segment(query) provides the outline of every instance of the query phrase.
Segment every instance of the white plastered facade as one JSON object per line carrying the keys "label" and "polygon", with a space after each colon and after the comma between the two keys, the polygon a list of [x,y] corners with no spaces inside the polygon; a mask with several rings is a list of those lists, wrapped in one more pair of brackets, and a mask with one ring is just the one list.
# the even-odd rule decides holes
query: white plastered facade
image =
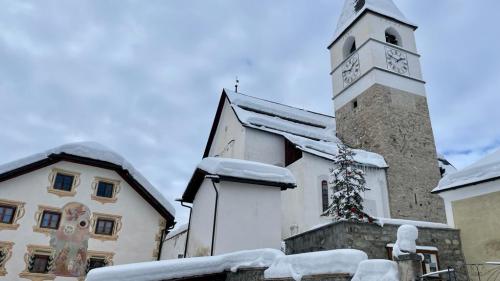
{"label": "white plastered facade", "polygon": [[[117,233],[118,237],[116,241],[103,241],[90,237],[87,250],[104,252],[113,254],[112,261],[114,265],[124,264],[155,260],[154,251],[158,249],[157,236],[160,230],[161,215],[147,202],[126,182],[115,171],[62,161],[57,163],[0,183],[0,199],[24,202],[25,215],[17,222],[20,224],[18,230],[0,230],[0,241],[14,242],[12,257],[7,261],[6,266],[7,275],[0,279],[9,281],[24,280],[18,276],[26,267],[24,258],[27,251],[27,245],[49,246],[50,236],[44,233],[34,232],[33,227],[37,225],[34,214],[39,210],[39,206],[48,206],[56,208],[61,208],[69,202],[77,202],[86,205],[92,213],[96,212],[105,214],[121,216],[122,229]],[[76,195],[69,197],[60,197],[55,194],[48,193],[47,188],[50,184],[49,176],[54,168],[79,173],[80,182],[76,189]],[[104,204],[90,198],[93,192],[91,187],[96,177],[120,181],[121,188],[117,196],[116,202]],[[56,277],[56,280],[77,280],[77,278],[63,277]]]}

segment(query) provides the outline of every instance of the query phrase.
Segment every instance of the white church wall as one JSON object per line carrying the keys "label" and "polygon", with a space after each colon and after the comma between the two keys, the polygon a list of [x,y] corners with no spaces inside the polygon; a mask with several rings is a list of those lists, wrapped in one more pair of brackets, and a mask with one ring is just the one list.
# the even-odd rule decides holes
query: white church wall
{"label": "white church wall", "polygon": [[229,158],[244,159],[245,155],[245,129],[238,120],[227,99],[226,99],[222,110],[219,122],[209,154],[209,156],[216,156]]}
{"label": "white church wall", "polygon": [[[153,252],[158,246],[155,238],[159,231],[160,215],[130,186],[114,171],[67,162],[60,162],[0,183],[0,199],[24,202],[25,215],[18,221],[20,227],[16,230],[0,230],[0,241],[14,243],[12,256],[6,263],[7,276],[1,280],[20,280],[19,275],[26,267],[24,258],[27,251],[27,245],[50,246],[50,234],[35,232],[33,227],[37,226],[35,215],[41,205],[56,208],[61,208],[66,204],[72,202],[78,202],[87,206],[92,213],[99,213],[122,216],[122,229],[118,231],[117,241],[101,241],[91,237],[88,242],[88,251],[101,251],[115,254],[112,260],[115,265],[154,260]],[[47,191],[47,187],[50,186],[49,176],[54,168],[80,173],[80,184],[77,186],[75,196],[60,197]],[[117,202],[103,204],[90,198],[93,192],[91,186],[96,177],[119,180],[121,188],[117,196]],[[76,278],[58,277],[54,280],[76,280]]]}
{"label": "white church wall", "polygon": [[285,148],[284,139],[282,136],[250,128],[246,128],[245,138],[246,136],[245,145],[245,160],[253,161],[258,162],[284,167],[285,153]]}
{"label": "white church wall", "polygon": [[251,184],[223,181],[217,185],[219,188],[219,199],[218,212],[216,227],[216,236],[214,248],[214,254],[217,255],[236,251],[266,248],[280,249],[281,245],[280,211],[281,199],[280,195],[281,191],[279,187],[274,187]]}
{"label": "white church wall", "polygon": [[308,162],[301,159],[286,167],[292,172],[296,179],[297,183],[297,187],[294,189],[290,189],[281,192],[281,196],[282,202],[281,207],[282,213],[281,217],[282,223],[282,238],[286,238],[297,234],[301,231],[304,224],[304,216],[303,207],[305,206],[304,199],[304,187],[303,180],[307,171],[305,165]]}
{"label": "white church wall", "polygon": [[163,245],[161,259],[164,260],[175,259],[182,258],[184,254],[186,240],[187,238],[187,231],[184,231],[173,237],[166,239]]}
{"label": "white church wall", "polygon": [[188,257],[209,256],[211,252],[212,234],[216,193],[210,179],[205,179],[201,185],[197,193],[193,202],[188,242],[187,243],[187,251],[186,256]]}
{"label": "white church wall", "polygon": [[[329,179],[330,168],[333,168],[333,162],[329,160],[306,153],[304,153],[302,158],[288,167],[292,172],[296,178],[298,186],[296,189],[284,191],[282,197],[282,234],[284,239],[295,234],[293,230],[296,226],[298,233],[304,232],[316,226],[331,221],[328,217],[321,216],[323,212],[322,207],[322,196],[321,181]],[[363,196],[367,213],[376,217],[389,217],[389,209],[387,188],[386,175],[385,170],[372,168],[364,168],[366,173],[365,178],[367,182],[367,186],[370,190],[365,192]],[[329,188],[329,197],[332,192]]]}

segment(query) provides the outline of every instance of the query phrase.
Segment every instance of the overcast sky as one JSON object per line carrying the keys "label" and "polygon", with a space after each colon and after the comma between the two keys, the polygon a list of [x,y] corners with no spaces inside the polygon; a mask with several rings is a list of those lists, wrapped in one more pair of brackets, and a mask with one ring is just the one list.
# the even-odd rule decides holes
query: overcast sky
{"label": "overcast sky", "polygon": [[[329,54],[326,48],[333,35],[343,0],[280,0],[266,1],[230,0],[126,1],[122,0],[46,1],[0,0],[0,164],[65,143],[79,141],[98,141],[122,154],[171,199],[179,197],[198,162],[201,158],[222,88],[233,87],[236,74],[240,77],[240,89],[244,93],[332,115]],[[407,18],[419,25],[417,37],[438,151],[443,152],[456,167],[464,167],[485,154],[500,147],[500,55],[500,42],[497,22],[500,0],[395,0]],[[178,221],[186,221],[187,213],[178,205]]]}

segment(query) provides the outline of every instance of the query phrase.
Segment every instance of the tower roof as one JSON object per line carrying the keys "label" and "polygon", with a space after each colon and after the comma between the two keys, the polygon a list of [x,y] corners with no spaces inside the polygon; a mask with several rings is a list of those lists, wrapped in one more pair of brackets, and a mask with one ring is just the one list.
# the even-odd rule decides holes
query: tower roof
{"label": "tower roof", "polygon": [[392,0],[346,0],[339,20],[337,26],[334,37],[332,41],[333,42],[337,40],[358,18],[368,10],[377,13],[413,27],[416,28],[417,26],[408,20],[399,9]]}

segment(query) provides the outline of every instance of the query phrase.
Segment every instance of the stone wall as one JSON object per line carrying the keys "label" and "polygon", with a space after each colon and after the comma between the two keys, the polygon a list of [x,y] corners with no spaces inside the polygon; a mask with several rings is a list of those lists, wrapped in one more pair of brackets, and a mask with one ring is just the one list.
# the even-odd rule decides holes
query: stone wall
{"label": "stone wall", "polygon": [[[294,281],[293,278],[265,279],[264,276],[264,271],[268,268],[244,268],[234,272],[225,272],[217,274],[213,274],[176,279],[172,279],[167,281],[264,281]],[[326,275],[305,276],[301,279],[304,281],[350,281],[352,278],[352,276],[348,274],[330,274]],[[161,280],[166,281],[168,280]]]}
{"label": "stone wall", "polygon": [[357,98],[357,108],[351,102],[336,111],[337,136],[348,145],[354,148],[359,148],[382,154],[390,167],[387,172],[389,200],[392,218],[397,218],[428,221],[445,222],[445,213],[443,200],[437,195],[431,194],[431,190],[437,186],[440,176],[435,144],[426,97],[421,96],[380,85],[374,85]]}
{"label": "stone wall", "polygon": [[[285,240],[287,254],[295,254],[336,249],[356,249],[361,250],[367,253],[369,259],[389,259],[387,244],[395,242],[397,231],[400,225],[393,225],[387,224],[382,227],[376,224],[359,223],[351,222],[338,222],[310,231],[291,237]],[[449,266],[462,270],[458,274],[459,280],[466,280],[465,260],[463,255],[460,234],[459,230],[453,229],[447,229],[425,228],[419,227],[419,237],[417,241],[417,245],[422,246],[432,246],[438,248],[439,269],[445,269]]]}

